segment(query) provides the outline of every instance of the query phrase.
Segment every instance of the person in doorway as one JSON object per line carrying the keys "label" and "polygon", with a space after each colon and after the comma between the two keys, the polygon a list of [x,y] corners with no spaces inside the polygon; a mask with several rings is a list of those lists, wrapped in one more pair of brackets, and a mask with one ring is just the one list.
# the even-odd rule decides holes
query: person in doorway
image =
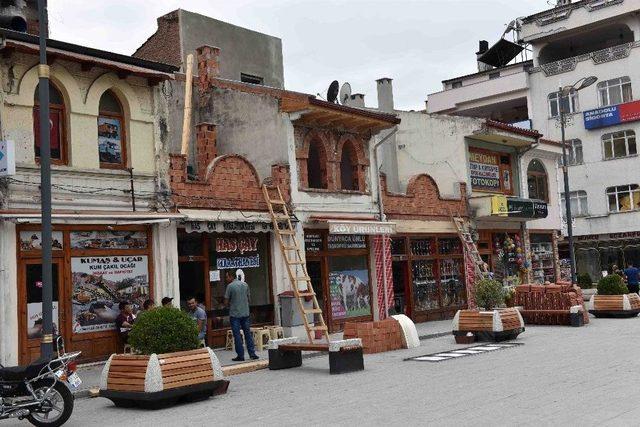
{"label": "person in doorway", "polygon": [[249,308],[250,292],[248,284],[240,278],[244,278],[244,274],[239,270],[240,274],[234,275],[229,269],[225,273],[225,281],[227,285],[224,299],[225,305],[229,307],[230,323],[234,339],[234,344],[237,357],[232,359],[234,361],[244,361],[244,350],[243,341],[240,332],[242,329],[244,335],[249,355],[251,359],[259,359],[256,354],[252,335],[250,329],[250,315]]}
{"label": "person in doorway", "polygon": [[638,293],[640,289],[640,271],[638,268],[634,267],[633,263],[629,262],[628,267],[624,271],[624,275],[626,276],[627,282],[627,286],[630,293]]}
{"label": "person in doorway", "polygon": [[133,315],[132,307],[130,303],[126,301],[119,302],[119,308],[120,312],[115,321],[116,327],[120,336],[124,345],[128,343],[128,335],[133,325],[135,319]]}
{"label": "person in doorway", "polygon": [[144,301],[143,306],[143,311],[148,311],[154,308],[155,306],[155,304],[153,300],[152,299],[148,299]]}
{"label": "person in doorway", "polygon": [[196,322],[198,331],[198,340],[205,340],[207,328],[207,317],[206,312],[203,308],[199,306],[197,301],[195,297],[188,297],[186,301],[189,316]]}
{"label": "person in doorway", "polygon": [[163,297],[161,301],[162,306],[165,307],[172,307],[172,304],[173,298],[167,297]]}

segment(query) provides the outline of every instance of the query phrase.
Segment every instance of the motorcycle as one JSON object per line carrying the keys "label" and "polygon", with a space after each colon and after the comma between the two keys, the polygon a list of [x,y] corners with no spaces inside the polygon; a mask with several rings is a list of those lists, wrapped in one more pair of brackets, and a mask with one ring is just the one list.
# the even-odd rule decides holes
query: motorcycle
{"label": "motorcycle", "polygon": [[64,343],[59,336],[57,343],[57,356],[48,361],[39,360],[27,366],[7,367],[0,366],[0,420],[14,418],[21,420],[26,419],[35,426],[48,427],[57,427],[62,425],[68,420],[72,413],[74,404],[74,398],[69,387],[78,388],[82,382],[77,373],[77,365],[75,360],[82,352],[66,353],[64,349]]}

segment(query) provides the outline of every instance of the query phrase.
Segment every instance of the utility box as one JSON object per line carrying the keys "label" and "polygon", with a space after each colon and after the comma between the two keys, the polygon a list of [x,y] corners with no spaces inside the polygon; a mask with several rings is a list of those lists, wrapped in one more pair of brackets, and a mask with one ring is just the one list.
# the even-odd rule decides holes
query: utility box
{"label": "utility box", "polygon": [[[281,317],[281,323],[283,327],[292,327],[304,325],[304,322],[297,303],[296,298],[293,291],[287,291],[278,295],[280,303]],[[309,310],[313,308],[313,301],[307,301],[303,298],[302,300],[304,308]],[[307,314],[307,321],[312,324],[314,323],[313,314]]]}

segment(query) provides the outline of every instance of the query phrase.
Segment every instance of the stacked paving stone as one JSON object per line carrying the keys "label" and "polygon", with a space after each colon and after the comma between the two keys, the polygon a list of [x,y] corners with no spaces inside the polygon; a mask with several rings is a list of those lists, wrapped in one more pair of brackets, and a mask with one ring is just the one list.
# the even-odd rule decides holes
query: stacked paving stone
{"label": "stacked paving stone", "polygon": [[385,319],[387,320],[372,322],[347,322],[344,326],[344,339],[360,338],[362,341],[363,353],[368,354],[377,353],[396,350],[404,348],[401,326],[395,319]]}

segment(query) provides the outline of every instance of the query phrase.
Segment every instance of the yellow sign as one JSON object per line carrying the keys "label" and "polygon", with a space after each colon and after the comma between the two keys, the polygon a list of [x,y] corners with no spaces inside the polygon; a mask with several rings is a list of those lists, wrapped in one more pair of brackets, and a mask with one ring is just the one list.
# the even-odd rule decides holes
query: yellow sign
{"label": "yellow sign", "polygon": [[501,216],[508,216],[508,210],[507,197],[500,195],[494,195],[491,199],[491,214]]}

